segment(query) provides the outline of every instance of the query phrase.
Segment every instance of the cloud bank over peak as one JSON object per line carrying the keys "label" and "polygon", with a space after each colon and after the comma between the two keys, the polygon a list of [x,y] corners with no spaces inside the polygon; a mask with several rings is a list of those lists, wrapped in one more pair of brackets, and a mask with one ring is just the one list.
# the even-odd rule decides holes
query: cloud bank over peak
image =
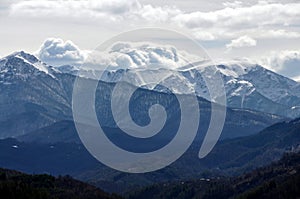
{"label": "cloud bank over peak", "polygon": [[163,68],[172,69],[176,69],[187,65],[192,62],[204,60],[198,56],[190,54],[182,50],[177,50],[174,46],[154,44],[154,43],[128,42],[118,42],[111,46],[108,51],[102,52],[98,52],[96,51],[90,54],[86,61],[86,65],[105,67],[107,67],[111,70],[118,69],[138,69],[143,68],[156,69]]}
{"label": "cloud bank over peak", "polygon": [[68,64],[75,65],[81,64],[84,61],[85,57],[85,52],[79,49],[73,42],[69,40],[65,41],[59,38],[47,38],[41,46],[38,52],[36,53],[39,58],[40,59],[44,62],[54,66],[59,66]]}
{"label": "cloud bank over peak", "polygon": [[[106,69],[110,70],[125,69],[172,69],[170,70],[184,69],[184,67],[196,62],[198,63],[202,62],[203,66],[211,62],[200,56],[191,54],[183,50],[170,45],[164,45],[155,43],[131,42],[118,42],[113,45],[103,52],[93,51],[86,51],[82,50],[71,41],[64,41],[58,38],[49,38],[44,41],[36,55],[45,63],[55,66],[70,65],[79,66],[83,63],[83,67],[100,70]],[[274,51],[266,55],[257,58],[251,61],[262,65],[278,73],[295,80],[300,81],[300,50],[283,50],[281,51]],[[231,41],[227,46],[228,49],[255,46],[257,41],[247,36],[243,36]],[[230,63],[227,59],[223,64]]]}
{"label": "cloud bank over peak", "polygon": [[300,50],[284,50],[282,51],[276,51],[272,52],[267,56],[262,59],[262,64],[274,71],[285,76],[293,79],[299,82],[300,78]]}

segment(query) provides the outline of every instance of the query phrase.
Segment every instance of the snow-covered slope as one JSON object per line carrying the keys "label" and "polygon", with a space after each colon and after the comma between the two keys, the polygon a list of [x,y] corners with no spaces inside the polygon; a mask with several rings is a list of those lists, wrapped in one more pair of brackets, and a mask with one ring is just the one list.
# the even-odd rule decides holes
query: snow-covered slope
{"label": "snow-covered slope", "polygon": [[[216,68],[220,73],[223,81],[227,97],[227,103],[229,107],[251,109],[269,113],[292,117],[300,116],[300,85],[299,83],[275,73],[255,63],[245,60],[235,60],[228,62],[214,64],[196,56],[187,53],[183,51],[179,51],[175,48],[171,46],[155,47],[148,45],[139,45],[125,44],[121,43],[114,46],[105,56],[101,58],[101,63],[106,63],[91,71],[91,69],[83,69],[80,75],[88,74],[96,77],[103,72],[101,80],[108,82],[126,81],[140,87],[166,92],[171,92],[183,94],[195,93],[199,96],[209,100],[214,101],[210,94],[203,77],[208,71]],[[60,70],[60,71],[74,74],[78,72],[78,68],[71,69],[69,66],[67,70]]]}
{"label": "snow-covered slope", "polygon": [[[259,65],[245,62],[237,63],[228,63],[216,66],[222,70],[220,70],[223,75],[223,78],[226,90],[228,102],[229,106],[235,107],[248,108],[291,117],[297,117],[300,115],[300,111],[292,107],[300,105],[300,90],[299,83],[271,71]],[[227,73],[227,70],[232,71],[232,69],[239,72],[232,74]]]}
{"label": "snow-covered slope", "polygon": [[[68,118],[71,118],[71,112],[70,110],[71,104],[69,96],[72,88],[72,79],[69,78],[70,75],[65,75],[63,82],[58,77],[63,74],[55,69],[40,61],[35,56],[22,52],[17,52],[1,59],[0,60],[0,133],[0,138],[21,135],[36,129],[50,124],[56,121]],[[68,80],[70,85],[67,84]]]}
{"label": "snow-covered slope", "polygon": [[[299,105],[300,107],[300,90],[299,83],[277,74],[258,65],[247,65],[244,62],[243,65],[217,65],[218,70],[221,72],[221,76],[223,80],[227,99],[227,106],[235,108],[246,108],[279,115],[291,117],[298,117],[300,114]],[[164,92],[169,92],[170,90],[175,93],[184,94],[196,93],[196,95],[212,101],[210,94],[202,75],[203,73],[203,68],[200,69],[195,68],[183,71],[177,70],[158,69],[160,70],[147,69],[139,70],[135,69],[110,71],[104,71],[102,78],[103,81],[111,82],[124,81],[122,77],[126,72],[126,78],[125,80],[137,86],[149,89],[152,89]],[[163,77],[158,85],[156,80],[161,77]],[[204,71],[209,69],[209,67],[216,67],[214,66],[207,66]],[[164,87],[160,86],[163,83]]]}

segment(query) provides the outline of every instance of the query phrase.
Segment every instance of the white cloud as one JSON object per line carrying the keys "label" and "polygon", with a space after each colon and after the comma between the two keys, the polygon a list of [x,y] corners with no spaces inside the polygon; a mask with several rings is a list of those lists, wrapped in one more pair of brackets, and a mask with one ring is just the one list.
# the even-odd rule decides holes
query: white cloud
{"label": "white cloud", "polygon": [[298,32],[288,31],[283,29],[280,29],[276,30],[268,30],[262,31],[260,37],[263,38],[300,38],[300,33]]}
{"label": "white cloud", "polygon": [[216,39],[216,36],[212,33],[206,31],[200,30],[195,30],[193,34],[196,39],[198,40],[207,41],[211,41]]}
{"label": "white cloud", "polygon": [[229,7],[223,9],[207,12],[199,12],[201,11],[186,13],[180,13],[170,20],[180,25],[181,26],[191,30],[202,29],[214,35],[215,39],[231,39],[245,35],[247,35],[255,39],[266,38],[299,38],[300,36],[297,31],[300,24],[300,3],[260,3],[250,6],[241,5],[238,1]]}
{"label": "white cloud", "polygon": [[242,36],[236,39],[233,40],[232,39],[230,43],[225,46],[229,49],[235,48],[248,47],[256,46],[257,42],[257,41],[250,37],[246,35],[244,36]]}
{"label": "white cloud", "polygon": [[271,29],[276,27],[274,27],[270,27],[266,28],[261,28],[246,30],[248,29],[239,31],[240,34],[248,34],[246,35],[253,37],[251,38],[264,39],[295,39],[300,38],[300,33],[298,32],[293,31],[289,30],[281,29],[278,28],[274,30],[275,29]]}
{"label": "white cloud", "polygon": [[143,5],[137,0],[91,0],[62,1],[56,0],[31,0],[27,1],[23,1],[13,4],[12,4],[10,12],[12,17],[13,16],[50,17],[62,17],[71,18],[69,17],[101,19],[111,21],[134,20],[138,20],[161,21],[165,21],[176,15],[182,12],[174,7],[165,6],[163,7],[155,7],[149,4]]}
{"label": "white cloud", "polygon": [[[222,9],[206,12],[197,11],[195,12],[185,12],[175,7],[169,6],[154,6],[150,4],[144,4],[137,0],[82,0],[70,1],[48,0],[30,0],[28,1],[22,1],[13,3],[10,10],[11,16],[52,17],[59,17],[70,18],[74,17],[86,23],[86,18],[99,19],[104,23],[119,22],[126,22],[130,21],[130,24],[140,24],[147,25],[159,22],[169,25],[174,25],[184,27],[193,32],[199,40],[203,40],[228,39],[232,39],[246,34],[256,39],[269,37],[274,38],[299,38],[299,33],[288,27],[298,27],[300,24],[300,3],[274,3],[266,1],[262,1],[250,6],[240,1],[233,1],[222,3],[227,7]],[[206,34],[196,31],[200,29],[205,30]]]}
{"label": "white cloud", "polygon": [[[66,0],[29,0],[27,1],[16,1],[11,4],[10,11],[10,17],[23,18],[29,17],[29,21],[41,20],[43,22],[48,20],[54,23],[61,18],[62,24],[66,23],[69,28],[79,24],[89,29],[96,27],[102,27],[106,31],[116,32],[124,31],[139,27],[159,26],[191,33],[197,40],[208,41],[216,41],[216,47],[224,47],[224,42],[232,40],[232,43],[227,45],[228,48],[242,47],[237,42],[245,46],[254,46],[256,41],[268,39],[286,39],[293,40],[300,38],[300,2],[283,1],[280,3],[271,0],[258,2],[254,0],[250,2],[234,0],[229,0],[223,4],[226,8],[222,8],[222,1],[220,0],[220,5],[218,10],[204,11],[185,11],[170,5],[163,6],[163,1],[159,5],[154,5],[151,1],[133,0],[78,0],[74,1]],[[247,35],[252,41],[249,40],[244,42],[235,40],[244,36]],[[56,35],[63,31],[57,30]],[[66,34],[61,37],[67,37]],[[65,31],[69,34],[69,31]]]}
{"label": "white cloud", "polygon": [[275,3],[271,4],[257,4],[252,6],[246,7],[241,7],[233,8],[229,7],[219,10],[208,12],[200,12],[184,13],[176,16],[175,20],[178,20],[181,24],[190,28],[204,27],[211,27],[215,26],[231,28],[243,27],[246,28],[262,26],[271,25],[279,25],[277,24],[286,25],[299,24],[300,14],[299,12],[300,8],[300,4],[296,3],[284,4]]}
{"label": "white cloud", "polygon": [[68,40],[64,42],[62,39],[56,38],[48,38],[48,39],[44,41],[37,54],[37,55],[42,61],[46,63],[54,66],[58,66],[68,64],[72,64],[76,65],[81,63],[84,59],[85,57],[85,53],[78,48],[73,42]]}
{"label": "white cloud", "polygon": [[[112,62],[115,67],[122,68],[129,68],[154,67],[159,67],[176,68],[182,65],[184,61],[178,57],[178,51],[174,47],[168,46],[160,46],[156,44],[154,45],[150,44],[136,43],[120,43],[115,45],[111,48],[116,50],[111,53],[112,57]],[[116,45],[119,47],[116,48]]]}
{"label": "white cloud", "polygon": [[283,75],[291,78],[297,80],[299,80],[300,74],[300,50],[285,50],[283,51],[279,51],[270,53],[270,55],[263,57],[261,63],[270,69]]}
{"label": "white cloud", "polygon": [[225,2],[222,4],[226,7],[232,7],[233,8],[242,7],[243,3],[244,2],[239,1],[227,2],[229,1]]}
{"label": "white cloud", "polygon": [[45,0],[30,0],[26,1],[21,1],[11,5],[11,14],[16,15],[24,15],[24,14],[32,16],[49,16],[49,14],[53,16],[79,16],[83,17],[84,15],[97,17],[97,15],[100,16],[104,14],[119,15],[129,12],[134,9],[138,9],[140,5],[137,1],[131,0],[127,1],[117,0],[110,0],[98,1],[94,0],[90,1],[83,0],[73,1],[46,0]]}
{"label": "white cloud", "polygon": [[153,68],[151,69],[164,68],[175,69],[189,64],[195,61],[199,61],[204,59],[197,56],[193,55],[184,51],[176,49],[174,46],[164,45],[151,43],[133,42],[119,42],[110,47],[107,51],[101,52],[93,51],[90,55],[86,60],[85,66],[90,67],[99,67],[96,69],[103,69],[102,67],[113,69],[144,68]]}
{"label": "white cloud", "polygon": [[168,22],[170,19],[176,16],[181,13],[183,12],[175,7],[166,6],[162,7],[155,7],[151,5],[144,5],[138,12],[134,13],[135,17],[138,19],[141,17],[146,20],[151,22],[152,21]]}

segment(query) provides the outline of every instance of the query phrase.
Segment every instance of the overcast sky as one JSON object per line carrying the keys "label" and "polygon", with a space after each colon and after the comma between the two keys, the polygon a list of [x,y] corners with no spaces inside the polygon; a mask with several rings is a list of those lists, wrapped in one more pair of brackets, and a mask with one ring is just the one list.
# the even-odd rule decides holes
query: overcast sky
{"label": "overcast sky", "polygon": [[[97,47],[100,43],[121,32],[144,27],[162,27],[176,30],[192,36],[206,48],[209,55],[214,59],[229,59],[245,57],[263,64],[271,69],[294,79],[300,79],[300,2],[296,0],[267,0],[263,1],[251,0],[247,1],[225,0],[114,0],[47,0],[32,0],[28,1],[10,0],[0,0],[0,56],[2,57],[15,51],[24,50],[30,53],[36,53],[43,57],[47,55],[43,52],[48,52],[59,49],[56,53],[70,52],[67,57],[61,56],[69,61],[73,58],[77,61],[84,57],[84,53]],[[54,57],[44,57],[44,60],[50,60]]]}

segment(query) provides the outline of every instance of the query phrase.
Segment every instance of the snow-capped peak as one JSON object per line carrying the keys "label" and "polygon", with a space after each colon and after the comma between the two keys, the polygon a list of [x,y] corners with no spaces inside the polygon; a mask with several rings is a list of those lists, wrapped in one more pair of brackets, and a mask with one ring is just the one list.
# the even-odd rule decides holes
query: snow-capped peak
{"label": "snow-capped peak", "polygon": [[246,74],[257,67],[261,67],[255,63],[245,60],[233,60],[231,61],[215,63],[218,69],[223,75],[227,76],[231,76],[237,78],[241,76]]}
{"label": "snow-capped peak", "polygon": [[10,55],[9,55],[5,58],[17,57],[27,61],[28,62],[32,64],[33,64],[39,61],[35,56],[24,52],[25,51],[17,51],[19,52],[15,52]]}
{"label": "snow-capped peak", "polygon": [[29,75],[26,73],[43,73],[49,75],[54,78],[53,72],[57,70],[50,66],[42,62],[37,58],[33,55],[23,52],[25,51],[21,51],[19,52],[15,52],[5,57],[0,60],[0,72],[6,72],[9,70],[19,75],[22,73],[25,75]]}

